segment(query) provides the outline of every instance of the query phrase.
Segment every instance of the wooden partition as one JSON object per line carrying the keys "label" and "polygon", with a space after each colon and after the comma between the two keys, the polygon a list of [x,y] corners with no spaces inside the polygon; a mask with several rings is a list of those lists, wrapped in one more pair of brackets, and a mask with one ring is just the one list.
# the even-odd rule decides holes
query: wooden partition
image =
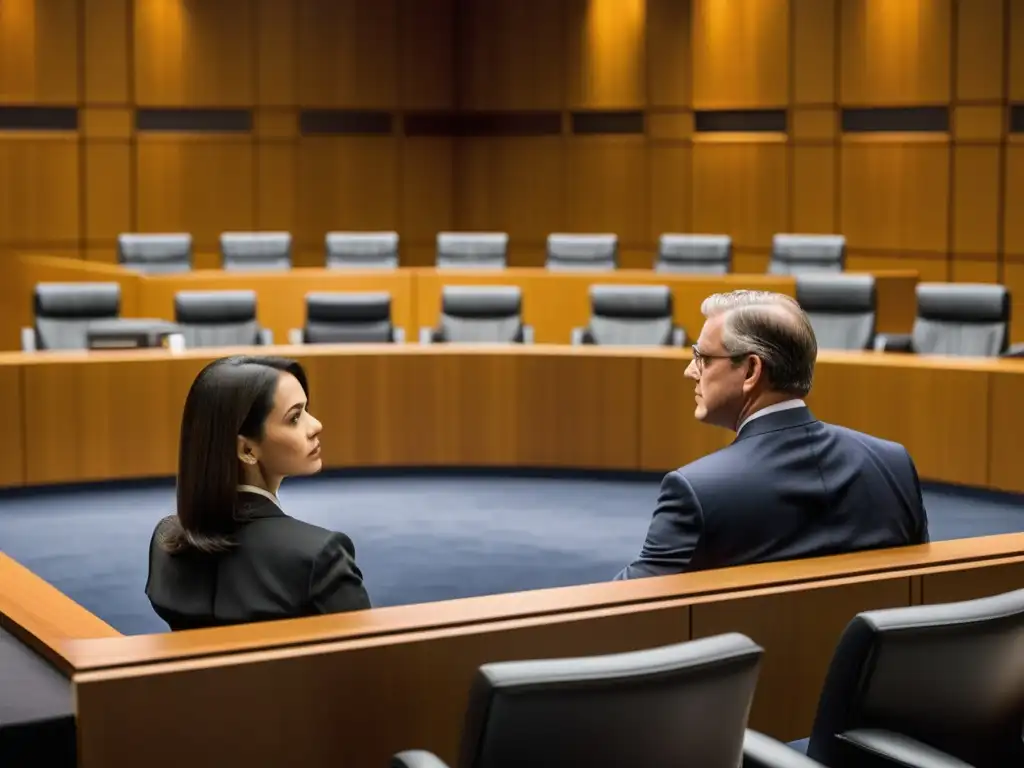
{"label": "wooden partition", "polygon": [[[158,742],[169,722],[179,730],[175,748],[188,751],[197,767],[235,761],[261,767],[298,759],[305,765],[382,765],[400,749],[428,748],[451,762],[457,753],[469,687],[478,666],[491,661],[588,655],[633,650],[734,631],[746,634],[766,649],[750,725],[783,740],[808,736],[825,673],[841,631],[856,613],[868,610],[981,597],[1024,587],[1024,535],[1011,535],[788,563],[767,564],[654,579],[498,596],[243,627],[121,639],[75,641],[68,645],[76,664],[80,766],[114,768],[142,759],[154,766],[170,765],[179,757]],[[252,729],[253,717],[274,727]],[[403,622],[403,616],[418,616],[423,623]]]}
{"label": "wooden partition", "polygon": [[[263,352],[295,357],[308,369],[312,410],[324,424],[323,453],[326,468],[381,467],[539,467],[660,472],[677,467],[729,443],[732,433],[693,420],[692,383],[684,377],[690,350],[594,347],[451,345],[307,345],[263,348]],[[252,347],[171,353],[162,349],[112,352],[0,354],[0,376],[22,415],[20,437],[6,444],[13,459],[0,476],[5,483],[29,485],[174,475],[182,405],[195,375],[206,363],[225,354],[254,352]],[[915,459],[922,479],[1015,491],[1024,490],[1013,456],[1024,422],[1016,403],[1024,384],[1024,361],[823,352],[819,357],[810,404],[819,418],[903,443]]]}
{"label": "wooden partition", "polygon": [[[15,260],[14,280],[5,289],[12,297],[5,314],[0,308],[0,321],[5,322],[7,349],[19,349],[15,328],[32,324],[30,297],[37,282],[58,281],[116,280],[122,287],[122,315],[174,319],[174,294],[184,290],[253,290],[257,294],[258,320],[273,332],[276,343],[287,343],[289,330],[303,327],[306,293],[320,291],[385,291],[392,295],[392,317],[396,326],[405,329],[407,342],[416,342],[420,328],[437,326],[444,285],[514,285],[523,291],[524,321],[533,326],[537,343],[569,343],[573,328],[587,325],[591,312],[588,290],[594,284],[657,284],[670,286],[673,295],[675,322],[685,329],[689,339],[696,339],[703,323],[699,305],[711,293],[745,288],[768,290],[795,295],[794,277],[731,274],[720,276],[657,273],[651,270],[616,270],[612,272],[552,272],[545,269],[462,270],[423,268],[388,270],[339,270],[301,267],[282,272],[227,272],[217,269],[203,269],[181,274],[144,275],[116,266],[66,258],[27,256]],[[880,333],[910,333],[916,312],[917,273],[905,270],[883,270],[875,273],[878,308],[876,327]]]}

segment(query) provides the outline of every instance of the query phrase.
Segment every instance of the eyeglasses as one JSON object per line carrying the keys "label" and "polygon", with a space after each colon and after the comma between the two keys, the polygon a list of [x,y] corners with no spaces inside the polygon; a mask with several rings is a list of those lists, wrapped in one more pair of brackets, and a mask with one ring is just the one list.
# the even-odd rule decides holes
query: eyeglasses
{"label": "eyeglasses", "polygon": [[735,362],[745,357],[749,353],[727,354],[719,355],[707,354],[700,351],[696,345],[691,346],[694,363],[698,372],[703,372],[707,361],[718,359],[730,359]]}

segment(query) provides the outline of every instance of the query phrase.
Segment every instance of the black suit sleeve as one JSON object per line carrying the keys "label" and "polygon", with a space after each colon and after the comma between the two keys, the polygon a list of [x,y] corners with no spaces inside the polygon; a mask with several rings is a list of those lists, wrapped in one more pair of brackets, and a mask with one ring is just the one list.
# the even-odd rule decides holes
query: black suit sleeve
{"label": "black suit sleeve", "polygon": [[368,595],[363,585],[362,574],[354,561],[355,549],[350,537],[340,533],[332,533],[315,560],[311,575],[309,593],[310,612],[320,614],[334,613],[366,609],[371,607]]}
{"label": "black suit sleeve", "polygon": [[667,474],[663,479],[657,505],[639,558],[616,575],[615,580],[676,574],[687,570],[700,541],[703,530],[703,517],[699,502],[692,488],[683,475],[677,471]]}
{"label": "black suit sleeve", "polygon": [[923,494],[919,477],[914,461],[908,452],[906,452],[907,459],[909,463],[915,487],[915,499],[917,507],[918,521],[918,538],[917,543],[930,543],[930,538],[927,513],[923,501]]}

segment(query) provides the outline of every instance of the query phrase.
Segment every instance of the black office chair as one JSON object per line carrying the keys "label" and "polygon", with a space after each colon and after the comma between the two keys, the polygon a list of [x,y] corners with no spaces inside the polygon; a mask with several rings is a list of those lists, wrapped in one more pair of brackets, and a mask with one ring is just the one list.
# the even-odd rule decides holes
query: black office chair
{"label": "black office chair", "polygon": [[573,328],[571,341],[573,345],[584,344],[632,346],[684,346],[687,337],[685,329],[675,325],[673,319],[673,297],[669,287],[663,285],[624,284],[620,285],[594,285],[590,287],[591,318],[587,327]]}
{"label": "black office chair", "polygon": [[[742,759],[745,765],[784,768],[818,765],[801,754],[758,734],[747,735],[745,731],[763,650],[744,635],[730,634],[629,653],[579,658],[495,663],[481,667],[471,688],[457,768],[498,768],[525,766],[536,768],[603,765],[642,768],[657,766],[699,766],[703,768],[736,768]],[[392,759],[392,768],[448,768],[441,759],[426,750],[400,752]]]}
{"label": "black office chair", "polygon": [[962,602],[881,610],[860,614],[848,625],[837,647],[821,695],[806,754],[832,768],[952,768],[959,766],[994,768],[1024,765],[1024,589],[992,597]]}
{"label": "black office chair", "polygon": [[391,314],[391,295],[386,292],[323,292],[307,294],[306,299],[306,321],[303,329],[290,329],[288,338],[290,344],[389,343],[400,343],[404,341],[404,330],[393,325]]}
{"label": "black office chair", "polygon": [[796,276],[796,299],[807,315],[814,331],[819,349],[856,350],[872,349],[876,331],[877,304],[875,279],[873,275],[835,274],[803,274]]}
{"label": "black office chair", "polygon": [[444,286],[442,290],[440,323],[437,328],[421,328],[420,343],[533,343],[533,329],[522,322],[522,290],[516,286]]}

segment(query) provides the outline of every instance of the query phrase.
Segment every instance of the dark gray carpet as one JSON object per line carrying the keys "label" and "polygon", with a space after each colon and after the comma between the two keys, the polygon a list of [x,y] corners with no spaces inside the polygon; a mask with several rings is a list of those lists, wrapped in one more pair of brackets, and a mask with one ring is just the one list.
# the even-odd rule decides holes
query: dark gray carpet
{"label": "dark gray carpet", "polygon": [[[459,476],[353,477],[323,476],[287,482],[281,493],[282,503],[293,516],[350,534],[357,546],[357,557],[374,604],[384,606],[606,581],[639,551],[655,502],[660,478],[629,480]],[[152,612],[144,593],[148,542],[155,522],[174,509],[173,483],[165,481],[142,485],[55,489],[0,494],[0,548],[125,634],[166,631],[166,627]],[[928,488],[926,500],[934,540],[1024,531],[1024,499],[943,488]]]}

